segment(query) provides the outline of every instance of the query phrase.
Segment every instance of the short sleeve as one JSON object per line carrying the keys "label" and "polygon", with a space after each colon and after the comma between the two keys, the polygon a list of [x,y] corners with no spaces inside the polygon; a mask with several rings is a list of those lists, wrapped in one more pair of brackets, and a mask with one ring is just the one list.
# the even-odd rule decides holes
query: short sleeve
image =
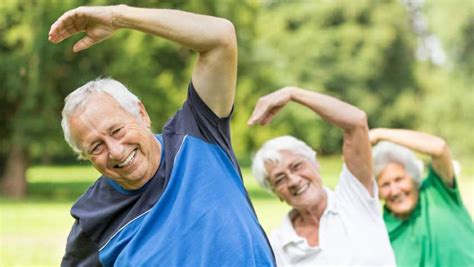
{"label": "short sleeve", "polygon": [[237,162],[234,155],[231,144],[230,124],[232,113],[226,118],[219,118],[206,104],[200,97],[194,87],[193,83],[191,81],[188,87],[188,93],[187,98],[183,106],[171,119],[164,127],[163,131],[165,135],[173,134],[184,135],[190,135],[200,139],[208,143],[215,144],[223,148],[232,160],[235,166],[237,166]]}
{"label": "short sleeve", "polygon": [[371,197],[368,191],[362,184],[350,171],[344,163],[343,168],[341,173],[340,178],[335,190],[336,197],[339,199],[339,203],[344,206],[347,210],[352,210],[359,213],[364,211],[373,218],[378,219],[381,217],[380,205],[377,197],[378,195],[378,189],[375,182],[373,187],[374,197]]}
{"label": "short sleeve", "polygon": [[98,246],[87,237],[82,230],[80,223],[76,221],[73,226],[67,240],[66,251],[61,263],[61,267],[74,266],[101,266],[99,259],[99,255]]}
{"label": "short sleeve", "polygon": [[422,185],[422,189],[428,193],[434,196],[444,200],[444,202],[448,202],[453,203],[457,205],[463,205],[461,197],[459,191],[456,177],[454,178],[453,183],[453,188],[449,187],[444,183],[442,179],[436,172],[431,165],[429,165],[427,178],[423,181]]}

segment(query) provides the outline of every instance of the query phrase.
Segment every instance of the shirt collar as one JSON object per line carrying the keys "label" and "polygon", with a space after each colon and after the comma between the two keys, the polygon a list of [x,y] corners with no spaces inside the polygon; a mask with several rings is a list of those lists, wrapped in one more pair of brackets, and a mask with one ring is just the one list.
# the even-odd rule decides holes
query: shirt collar
{"label": "shirt collar", "polygon": [[[281,227],[282,231],[280,231],[280,235],[283,246],[285,246],[291,243],[301,243],[307,241],[302,237],[298,236],[292,224],[291,218],[291,214],[294,210],[292,209],[284,218]],[[326,192],[327,198],[327,204],[326,208],[321,217],[321,222],[327,216],[331,213],[332,214],[338,214],[337,206],[335,202],[334,192],[328,188],[324,186],[324,191]]]}
{"label": "shirt collar", "polygon": [[323,216],[327,213],[339,214],[338,213],[338,209],[335,200],[334,192],[330,189],[326,187],[324,187],[327,197],[327,206],[323,214]]}

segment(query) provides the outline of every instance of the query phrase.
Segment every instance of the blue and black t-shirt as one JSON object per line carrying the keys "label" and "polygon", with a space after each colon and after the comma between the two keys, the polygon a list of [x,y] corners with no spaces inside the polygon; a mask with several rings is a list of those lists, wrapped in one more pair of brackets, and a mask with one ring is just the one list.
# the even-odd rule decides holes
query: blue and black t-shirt
{"label": "blue and black t-shirt", "polygon": [[188,98],[181,109],[173,116],[163,128],[162,135],[156,136],[162,146],[162,159],[158,171],[148,183],[138,190],[126,190],[112,180],[104,176],[100,177],[74,205],[71,211],[72,215],[76,220],[68,238],[65,255],[61,266],[222,266],[274,266],[274,257],[266,237],[258,221],[243,184],[239,168],[231,146],[230,135],[230,118],[219,118],[203,103],[191,83],[188,90]]}

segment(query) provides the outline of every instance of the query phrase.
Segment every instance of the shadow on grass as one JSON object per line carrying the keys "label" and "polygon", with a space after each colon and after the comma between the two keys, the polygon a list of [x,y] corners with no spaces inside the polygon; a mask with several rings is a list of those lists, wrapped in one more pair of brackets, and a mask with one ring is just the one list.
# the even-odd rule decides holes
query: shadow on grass
{"label": "shadow on grass", "polygon": [[37,182],[33,183],[28,183],[28,200],[38,200],[46,202],[73,202],[79,198],[89,187],[93,183],[89,182],[63,182],[59,183],[53,182]]}

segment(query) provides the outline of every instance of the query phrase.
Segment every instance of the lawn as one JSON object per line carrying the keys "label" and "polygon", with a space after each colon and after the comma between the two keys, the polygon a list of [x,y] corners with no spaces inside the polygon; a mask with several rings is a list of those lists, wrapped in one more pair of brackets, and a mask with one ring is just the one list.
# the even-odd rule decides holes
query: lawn
{"label": "lawn", "polygon": [[[15,201],[0,198],[0,266],[58,266],[63,253],[67,235],[72,224],[73,220],[69,214],[69,210],[74,201],[78,198],[99,175],[92,167],[80,166],[36,166],[29,169],[27,174],[29,185],[29,197],[21,201]],[[248,168],[243,168],[244,180],[260,220],[265,230],[269,231],[280,223],[281,219],[288,210],[288,206],[260,188],[252,178]],[[474,210],[473,199],[474,167],[464,163],[462,175],[459,180],[462,193],[471,215]],[[325,184],[332,188],[336,184],[341,165],[341,157],[320,158],[322,168],[321,172]]]}

